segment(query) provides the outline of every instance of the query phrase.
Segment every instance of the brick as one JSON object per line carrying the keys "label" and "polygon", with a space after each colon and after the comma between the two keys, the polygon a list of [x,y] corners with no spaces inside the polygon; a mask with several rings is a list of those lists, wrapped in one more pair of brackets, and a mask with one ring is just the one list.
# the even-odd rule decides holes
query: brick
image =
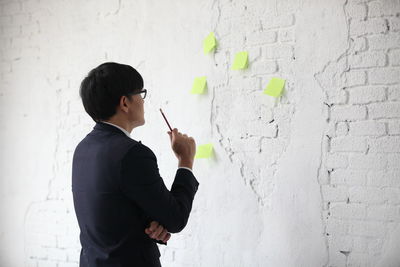
{"label": "brick", "polygon": [[388,169],[392,170],[393,169],[400,169],[400,155],[399,153],[396,153],[392,154],[388,154],[387,158],[388,162]]}
{"label": "brick", "polygon": [[396,85],[394,86],[389,86],[388,91],[388,100],[400,100],[400,86]]}
{"label": "brick", "polygon": [[355,121],[357,122],[353,122],[349,123],[349,133],[350,135],[361,136],[378,136],[385,135],[386,133],[386,128],[385,123],[381,122],[373,121]]}
{"label": "brick", "polygon": [[396,205],[400,204],[400,188],[384,188],[384,193],[387,200],[387,203],[390,205]]}
{"label": "brick", "polygon": [[295,35],[294,30],[289,28],[290,29],[283,29],[279,30],[279,41],[283,43],[287,42],[291,42],[295,41]]}
{"label": "brick", "polygon": [[2,61],[4,62],[0,62],[0,72],[9,73],[12,71],[11,63],[9,62],[8,62]]}
{"label": "brick", "polygon": [[356,52],[362,52],[367,50],[367,39],[364,37],[357,37],[359,38],[355,38],[353,42],[353,50]]}
{"label": "brick", "polygon": [[396,16],[400,9],[399,1],[395,0],[392,0],[388,1],[375,1],[368,3],[368,17],[373,17],[392,16]]}
{"label": "brick", "polygon": [[369,72],[369,80],[371,84],[391,84],[400,83],[400,68],[379,68],[375,69],[371,69]]}
{"label": "brick", "polygon": [[227,19],[230,23],[230,32],[233,33],[242,33],[241,36],[245,33],[249,33],[258,31],[262,30],[259,18],[255,18],[247,16],[246,21],[246,23],[243,23],[243,18],[238,16],[232,17],[232,13]]}
{"label": "brick", "polygon": [[368,248],[368,244],[367,242],[369,238],[360,236],[353,236],[352,252],[366,252]]}
{"label": "brick", "polygon": [[[277,59],[278,65],[278,69],[281,76],[290,76],[290,74],[293,70],[294,55],[292,53],[292,56],[284,57]],[[291,83],[291,88],[293,88],[294,83]]]}
{"label": "brick", "polygon": [[9,26],[13,24],[12,16],[10,15],[3,15],[1,16],[0,17],[0,25],[4,27],[5,27]]}
{"label": "brick", "polygon": [[32,24],[21,25],[21,35],[24,36],[32,36],[36,35],[40,33],[40,25],[37,23],[30,23]]}
{"label": "brick", "polygon": [[334,105],[331,109],[331,119],[335,121],[351,121],[365,119],[366,117],[366,107],[362,106],[338,106]]}
{"label": "brick", "polygon": [[390,31],[395,32],[399,32],[400,30],[400,17],[396,16],[398,17],[394,17],[388,18],[389,27]]}
{"label": "brick", "polygon": [[246,50],[248,50],[248,58],[249,62],[254,62],[260,58],[261,54],[261,48],[259,47],[250,47]]}
{"label": "brick", "polygon": [[331,139],[331,152],[366,152],[367,148],[367,144],[365,138],[361,137],[357,137],[348,136],[344,137],[336,137]]}
{"label": "brick", "polygon": [[32,23],[32,19],[31,14],[17,14],[13,15],[13,23],[17,25],[26,25]]}
{"label": "brick", "polygon": [[257,31],[259,32],[254,32],[247,35],[246,38],[246,43],[249,45],[253,45],[270,44],[275,43],[277,40],[277,33],[274,31]]}
{"label": "brick", "polygon": [[293,114],[294,112],[293,106],[289,105],[285,104],[287,105],[280,105],[274,109],[274,116],[276,121],[281,121],[289,119]]}
{"label": "brick", "polygon": [[77,263],[73,262],[59,262],[57,267],[76,267],[77,265]]}
{"label": "brick", "polygon": [[66,251],[67,256],[68,260],[69,261],[74,262],[78,262],[80,257],[81,246],[79,245],[72,248],[67,248]]}
{"label": "brick", "polygon": [[349,56],[349,63],[350,67],[354,69],[359,68],[378,67],[381,67],[385,66],[387,61],[386,56],[386,54],[382,51],[372,51],[368,52],[364,52]]}
{"label": "brick", "polygon": [[385,155],[379,154],[370,154],[364,155],[354,154],[349,157],[349,166],[351,169],[358,170],[380,170],[385,168],[387,164],[387,159]]}
{"label": "brick", "polygon": [[[227,34],[229,35],[221,36],[218,43],[218,48],[221,49],[233,48],[240,47],[243,45],[244,45],[245,39],[244,41],[244,36],[240,35],[231,34]],[[217,54],[218,56],[218,53]]]}
{"label": "brick", "polygon": [[329,248],[328,251],[329,255],[329,259],[328,266],[346,266],[347,258],[344,254],[337,250],[336,250]]}
{"label": "brick", "polygon": [[386,118],[399,118],[400,116],[400,102],[387,102],[383,103],[373,103],[368,105],[368,112],[369,118],[375,119]]}
{"label": "brick", "polygon": [[369,49],[372,50],[386,49],[397,48],[399,47],[400,39],[400,34],[389,33],[387,34],[382,34],[370,36],[367,37],[368,41]]}
{"label": "brick", "polygon": [[386,238],[384,237],[380,237],[378,238],[370,238],[367,243],[368,245],[368,250],[367,252],[371,255],[372,255],[378,251],[381,251],[383,246],[384,246],[384,242]]}
{"label": "brick", "polygon": [[387,20],[380,18],[372,18],[364,21],[354,20],[350,20],[350,35],[353,36],[363,36],[369,34],[373,34],[386,33],[388,30],[387,24]]}
{"label": "brick", "polygon": [[35,231],[38,231],[42,229],[42,224],[30,224],[29,227],[30,231],[27,234],[27,239],[26,243],[29,245],[36,246],[56,247],[56,236],[51,234],[42,233],[38,233]]}
{"label": "brick", "polygon": [[356,186],[358,187],[353,187],[349,188],[349,198],[351,203],[358,203],[375,204],[379,204],[383,203],[386,199],[384,192],[382,189],[376,187],[372,187]]}
{"label": "brick", "polygon": [[285,44],[281,44],[279,45],[275,45],[267,46],[263,47],[263,56],[267,59],[285,59],[292,58],[293,56],[293,48],[291,45]]}
{"label": "brick", "polygon": [[346,11],[347,15],[351,17],[353,19],[364,20],[367,16],[367,5],[364,3],[351,3],[351,2],[347,5],[346,6]]}
{"label": "brick", "polygon": [[[276,6],[277,10],[276,10],[278,14],[286,14],[290,12],[296,12],[300,9],[301,9],[302,4],[301,6],[300,0],[282,0],[278,2],[276,2]],[[272,3],[271,1],[270,3]]]}
{"label": "brick", "polygon": [[346,201],[348,196],[348,188],[345,186],[327,185],[323,185],[322,188],[322,194],[324,201],[328,202],[341,201]]}
{"label": "brick", "polygon": [[[353,252],[349,254],[347,258],[346,266],[370,266],[369,263],[369,257],[370,257],[368,253],[361,253]],[[345,266],[344,264],[343,266]]]}
{"label": "brick", "polygon": [[26,246],[26,254],[29,258],[38,259],[46,259],[48,258],[48,254],[47,250],[38,245],[28,245],[30,246]]}
{"label": "brick", "polygon": [[351,170],[345,169],[347,170],[340,169],[336,169],[330,173],[330,176],[331,184],[339,184],[344,185],[342,184],[351,185],[366,185],[367,181],[367,171]]}
{"label": "brick", "polygon": [[349,219],[362,219],[366,217],[366,205],[364,204],[352,203],[333,203],[332,202],[330,210],[332,218]]}
{"label": "brick", "polygon": [[337,136],[340,136],[347,135],[349,131],[349,126],[347,122],[337,122],[335,126],[335,131]]}
{"label": "brick", "polygon": [[2,33],[2,37],[11,37],[20,36],[22,32],[21,27],[22,26],[16,25],[18,26],[12,25],[14,26],[11,26],[3,28]]}
{"label": "brick", "polygon": [[325,185],[330,184],[329,179],[329,174],[327,170],[323,168],[322,167],[319,171],[319,174],[317,176],[318,181],[320,185]]}
{"label": "brick", "polygon": [[57,236],[57,248],[71,248],[79,246],[79,239],[76,237],[78,236]]}
{"label": "brick", "polygon": [[[4,38],[0,37],[0,45],[4,50],[8,49],[7,50],[11,48],[12,40],[11,38]],[[1,56],[0,58],[2,58]],[[3,62],[4,64],[4,61]]]}
{"label": "brick", "polygon": [[251,64],[251,69],[253,72],[253,74],[271,74],[276,72],[278,68],[277,65],[276,61],[272,60],[267,60],[269,61],[263,60],[261,61],[257,61]]}
{"label": "brick", "polygon": [[381,137],[374,139],[369,140],[370,152],[384,152],[388,153],[393,152],[400,152],[400,136],[383,136],[385,137]]}
{"label": "brick", "polygon": [[239,90],[248,91],[254,90],[258,88],[259,88],[259,79],[255,78],[250,78],[236,77],[232,77],[232,83],[234,86],[234,88],[238,88]]}
{"label": "brick", "polygon": [[328,153],[326,158],[325,163],[326,168],[330,168],[334,169],[339,168],[346,168],[348,165],[348,161],[347,156],[342,154],[336,153]]}
{"label": "brick", "polygon": [[48,253],[49,257],[48,257],[50,260],[65,261],[67,260],[67,257],[65,249],[53,248],[47,248]]}
{"label": "brick", "polygon": [[47,260],[38,260],[37,263],[37,267],[57,267],[58,261],[52,260],[51,261]]}
{"label": "brick", "polygon": [[400,210],[398,207],[383,205],[373,205],[367,207],[367,217],[365,217],[369,220],[388,221],[400,221]]}
{"label": "brick", "polygon": [[386,98],[386,88],[381,86],[379,87],[366,86],[364,87],[355,87],[350,89],[352,90],[349,90],[349,103],[352,104],[364,104],[368,103],[384,101]]}
{"label": "brick", "polygon": [[22,6],[20,2],[14,1],[13,2],[9,2],[2,4],[1,3],[2,10],[2,14],[4,15],[13,14],[21,12],[22,8]]}
{"label": "brick", "polygon": [[400,120],[392,120],[387,122],[388,126],[388,134],[391,135],[400,135]]}
{"label": "brick", "polygon": [[348,96],[348,92],[344,90],[340,90],[340,89],[338,90],[332,90],[326,91],[327,99],[330,104],[343,104],[347,103]]}
{"label": "brick", "polygon": [[351,70],[347,72],[346,71],[345,76],[346,81],[345,83],[346,87],[352,87],[354,86],[365,85],[367,81],[367,75],[365,71],[359,70]]}
{"label": "brick", "polygon": [[25,261],[24,267],[37,267],[38,265],[37,266],[37,261],[35,259],[31,258],[26,258]]}
{"label": "brick", "polygon": [[335,219],[331,217],[329,217],[326,222],[326,232],[330,235],[343,235],[347,234],[349,226],[348,222],[346,221]]}
{"label": "brick", "polygon": [[285,14],[286,15],[274,16],[268,16],[264,18],[261,19],[261,24],[263,29],[271,29],[275,28],[288,27],[294,25],[295,20],[294,15],[290,14],[289,15]]}
{"label": "brick", "polygon": [[388,54],[389,60],[391,66],[400,66],[400,49],[393,49],[391,50],[390,50]]}
{"label": "brick", "polygon": [[376,222],[358,221],[351,221],[349,226],[349,230],[350,234],[361,236],[370,237],[382,237],[385,235],[386,231],[386,226],[380,222]]}
{"label": "brick", "polygon": [[331,235],[327,237],[328,241],[329,248],[334,250],[341,251],[350,251],[352,246],[352,237],[345,235],[335,235],[331,236]]}

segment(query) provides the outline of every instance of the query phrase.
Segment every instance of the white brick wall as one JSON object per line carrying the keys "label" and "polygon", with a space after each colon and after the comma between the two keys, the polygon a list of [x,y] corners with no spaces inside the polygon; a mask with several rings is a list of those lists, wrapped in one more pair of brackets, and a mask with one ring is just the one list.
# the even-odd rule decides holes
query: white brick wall
{"label": "white brick wall", "polygon": [[[2,218],[0,230],[0,266],[67,267],[77,266],[80,252],[79,232],[73,208],[70,183],[72,152],[76,145],[94,126],[84,111],[78,95],[79,82],[90,69],[105,61],[115,61],[130,64],[142,73],[151,92],[146,100],[146,126],[133,132],[133,136],[149,145],[157,154],[161,172],[167,184],[171,184],[176,165],[167,140],[151,139],[164,125],[154,107],[164,106],[173,125],[194,136],[199,144],[213,142],[215,146],[215,160],[196,161],[195,170],[201,185],[188,226],[182,233],[173,236],[167,247],[160,246],[163,266],[377,266],[392,249],[387,244],[400,218],[400,0],[305,1],[301,0],[199,1],[163,2],[103,0],[72,1],[0,0],[0,119],[6,123],[0,130],[1,145],[0,188]],[[261,94],[267,83],[274,75],[286,79],[284,95],[277,99]],[[208,94],[200,97],[187,96],[193,77],[207,74]],[[242,71],[229,70],[234,54],[242,50],[249,51],[249,69]],[[202,40],[211,31],[215,32],[218,44],[215,54],[203,55],[201,47]],[[395,244],[400,244],[400,238],[393,237]]]}
{"label": "white brick wall", "polygon": [[[320,82],[327,93],[326,103],[333,103],[329,107],[328,124],[336,124],[336,132],[328,131],[330,144],[323,152],[326,159],[324,167],[329,176],[328,183],[321,184],[323,200],[328,204],[324,214],[327,223],[325,233],[334,244],[349,245],[344,249],[329,242],[330,250],[329,266],[380,266],[381,258],[384,254],[383,247],[385,240],[390,234],[387,229],[390,222],[400,223],[399,194],[400,174],[392,168],[399,164],[400,140],[398,134],[398,118],[400,114],[399,90],[400,76],[399,60],[400,34],[391,21],[397,21],[400,8],[399,1],[350,1],[346,2],[345,9],[349,30],[349,47],[337,62],[345,61],[344,66],[332,61],[332,66],[316,76]],[[348,93],[348,99],[337,104],[336,97],[328,93],[334,90],[343,90]],[[330,86],[323,80],[333,79]],[[347,77],[344,81],[339,79],[343,76]],[[343,87],[335,88],[340,83]],[[342,240],[346,236],[346,243]]]}

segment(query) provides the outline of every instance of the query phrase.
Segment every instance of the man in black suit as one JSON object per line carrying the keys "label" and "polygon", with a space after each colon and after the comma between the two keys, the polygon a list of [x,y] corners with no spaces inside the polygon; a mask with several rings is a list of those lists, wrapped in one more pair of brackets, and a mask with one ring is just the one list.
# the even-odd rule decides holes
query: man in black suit
{"label": "man in black suit", "polygon": [[96,123],[93,129],[77,146],[74,152],[72,170],[72,189],[75,210],[80,230],[80,241],[82,246],[80,258],[80,267],[102,267],[161,266],[159,259],[160,255],[156,242],[166,245],[171,233],[180,232],[187,224],[194,197],[199,184],[192,172],[196,144],[193,138],[181,133],[175,128],[172,132],[168,131],[172,148],[178,160],[178,169],[170,192],[166,187],[159,173],[156,157],[150,148],[141,143],[130,138],[130,133],[134,128],[145,124],[143,103],[147,90],[143,89],[143,78],[132,66],[109,62],[101,65],[89,72],[80,85],[80,94],[85,110]]}

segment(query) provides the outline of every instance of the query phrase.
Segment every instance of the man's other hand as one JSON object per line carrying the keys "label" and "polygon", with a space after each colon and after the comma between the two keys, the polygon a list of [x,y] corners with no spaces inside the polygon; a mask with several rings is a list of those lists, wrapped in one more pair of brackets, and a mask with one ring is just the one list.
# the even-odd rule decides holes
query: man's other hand
{"label": "man's other hand", "polygon": [[157,222],[156,221],[152,221],[149,227],[145,229],[145,233],[149,235],[150,237],[150,238],[162,241],[165,243],[170,239],[171,235],[164,227]]}

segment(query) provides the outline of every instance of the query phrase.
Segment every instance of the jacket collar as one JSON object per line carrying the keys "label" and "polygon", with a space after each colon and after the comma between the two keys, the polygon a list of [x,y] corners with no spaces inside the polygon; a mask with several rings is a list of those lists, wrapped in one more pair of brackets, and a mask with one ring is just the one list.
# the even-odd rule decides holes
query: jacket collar
{"label": "jacket collar", "polygon": [[[109,131],[121,134],[125,136],[127,136],[123,131],[112,125],[99,121],[100,122],[96,122],[95,126],[93,128],[94,130],[98,130]],[[137,141],[132,138],[131,139],[139,143],[141,143],[141,141]]]}
{"label": "jacket collar", "polygon": [[116,127],[113,126],[100,121],[98,122],[96,122],[95,127],[94,125],[93,129],[98,130],[113,131],[111,132],[119,133],[125,135],[127,135],[124,132]]}

